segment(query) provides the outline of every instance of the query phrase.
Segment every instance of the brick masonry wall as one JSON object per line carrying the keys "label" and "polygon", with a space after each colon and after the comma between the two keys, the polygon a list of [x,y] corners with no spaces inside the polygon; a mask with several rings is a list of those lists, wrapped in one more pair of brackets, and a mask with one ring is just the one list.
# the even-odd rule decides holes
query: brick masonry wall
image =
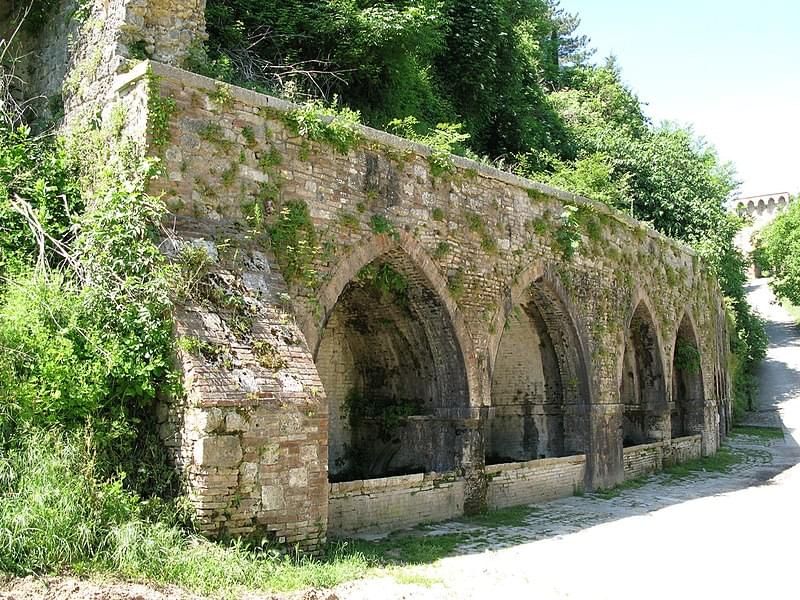
{"label": "brick masonry wall", "polygon": [[242,239],[233,245],[234,231],[225,246],[184,229],[180,239],[171,241],[164,251],[175,258],[187,248],[201,249],[207,258],[210,275],[201,283],[208,289],[201,297],[191,296],[175,311],[176,335],[181,348],[178,358],[187,392],[185,397],[171,399],[159,408],[161,433],[186,479],[188,495],[197,512],[199,528],[208,535],[270,535],[278,541],[313,549],[325,540],[327,527],[328,459],[327,452],[328,426],[327,404],[323,388],[307,346],[286,305],[287,288],[276,266],[268,256]]}
{"label": "brick masonry wall", "polygon": [[[326,537],[328,513],[329,433],[339,456],[348,438],[343,426],[330,426],[329,414],[341,415],[341,405],[331,409],[317,366],[337,325],[330,322],[342,295],[364,266],[387,260],[407,277],[414,302],[414,355],[425,381],[414,382],[407,374],[395,383],[431,390],[438,432],[430,443],[429,465],[453,465],[458,476],[453,483],[429,474],[413,484],[433,499],[422,513],[410,499],[408,520],[441,518],[484,507],[493,493],[488,478],[498,467],[485,468],[486,433],[492,425],[492,385],[517,390],[523,380],[496,366],[506,326],[520,308],[534,301],[551,337],[556,364],[542,371],[558,375],[566,447],[585,450],[585,481],[588,487],[610,487],[629,477],[659,468],[668,445],[673,353],[679,324],[687,322],[701,353],[702,414],[696,420],[700,435],[668,452],[681,457],[714,452],[731,419],[726,327],[722,297],[713,277],[689,249],[600,204],[457,157],[450,172],[434,175],[429,162],[430,149],[369,128],[359,128],[360,141],[344,152],[294,133],[286,119],[297,107],[269,97],[229,86],[162,64],[131,60],[142,55],[178,66],[204,34],[204,0],[97,0],[81,18],[73,21],[70,1],[60,2],[37,39],[20,39],[21,48],[42,49],[27,66],[46,95],[60,95],[69,120],[119,102],[126,107],[126,129],[133,138],[142,139],[148,122],[148,79],[154,74],[161,94],[175,101],[166,148],[151,148],[162,159],[165,175],[151,187],[167,201],[173,240],[163,248],[178,263],[187,250],[201,250],[206,258],[202,284],[175,310],[176,336],[185,342],[177,358],[188,393],[159,406],[160,430],[183,474],[203,531],[211,535],[265,533],[312,550]],[[632,321],[649,323],[650,377],[660,397],[647,400],[664,443],[622,450],[620,389],[625,343]],[[286,279],[270,247],[267,229],[289,201],[307,206],[316,238],[308,265],[316,284]],[[412,480],[405,480],[396,495],[374,491],[378,483],[363,482],[347,528],[371,527],[380,516],[387,528],[407,517],[384,515],[373,506],[394,507]],[[567,258],[558,242],[566,205],[580,210],[579,249]],[[352,373],[331,387],[331,398],[338,403]],[[507,344],[516,356],[502,356],[516,365],[524,350]],[[495,489],[516,470],[500,468]],[[383,346],[375,352],[400,357],[399,350]],[[8,13],[8,3],[0,3],[0,15]]]}
{"label": "brick masonry wall", "polygon": [[[492,415],[492,381],[503,373],[494,369],[505,326],[519,308],[534,300],[552,336],[565,398],[581,390],[586,404],[563,405],[571,411],[570,439],[592,441],[586,449],[585,482],[589,488],[613,486],[636,469],[621,445],[622,406],[619,396],[624,341],[633,313],[647,312],[654,331],[658,377],[671,382],[672,353],[679,323],[688,315],[701,352],[705,404],[702,452],[714,452],[719,440],[718,416],[729,413],[729,385],[725,377],[726,337],[721,298],[716,284],[691,251],[601,205],[456,157],[453,172],[435,177],[429,169],[427,148],[363,127],[361,141],[345,154],[295,135],[283,120],[292,105],[156,63],[142,63],[117,76],[109,93],[138,99],[128,114],[129,122],[141,131],[149,70],[158,78],[161,94],[174,100],[169,143],[160,151],[166,173],[151,190],[164,196],[175,241],[164,250],[178,261],[184,248],[200,248],[209,260],[206,283],[215,291],[207,297],[190,296],[176,311],[176,337],[202,343],[204,351],[181,350],[179,358],[188,394],[160,407],[161,427],[207,534],[269,532],[278,539],[312,548],[325,538],[328,515],[329,434],[336,435],[341,452],[347,433],[329,423],[328,398],[315,363],[323,359],[337,301],[361,268],[377,260],[391,260],[409,275],[419,322],[418,341],[454,380],[438,380],[436,423],[448,422],[430,464],[454,465],[463,489],[449,505],[480,509],[492,497],[484,463],[486,430]],[[254,206],[269,223],[289,200],[307,205],[320,247],[311,265],[320,284],[312,287],[284,278],[263,226],[253,221]],[[583,227],[579,252],[567,260],[554,240],[565,204],[580,207],[595,226],[595,235]],[[390,233],[375,232],[375,218],[390,224]],[[348,375],[330,390],[341,397]],[[355,510],[369,524],[372,509]]]}
{"label": "brick masonry wall", "polygon": [[351,429],[343,410],[343,406],[348,393],[357,386],[359,382],[353,357],[346,340],[344,329],[344,325],[338,315],[334,315],[329,323],[328,335],[321,342],[316,359],[316,365],[330,406],[329,433],[329,472],[334,475],[347,467],[347,447],[352,446]]}
{"label": "brick masonry wall", "polygon": [[[31,119],[45,121],[65,113],[67,123],[84,119],[97,103],[101,107],[114,86],[114,78],[130,69],[134,59],[146,57],[168,64],[182,65],[191,50],[205,38],[205,0],[96,0],[82,3],[82,7],[74,0],[59,0],[51,4],[41,26],[26,26],[21,29],[14,41],[11,55],[20,57],[17,74],[24,83],[16,94],[21,98],[33,99]],[[15,25],[13,18],[22,3],[0,0],[0,39],[9,39]]]}
{"label": "brick masonry wall", "polygon": [[331,484],[329,507],[329,533],[336,538],[357,533],[386,531],[428,522],[436,522],[461,516],[464,512],[464,502],[465,480],[451,475],[440,475],[429,473]]}
{"label": "brick masonry wall", "polygon": [[[531,284],[537,282],[539,302],[555,302],[553,314],[569,320],[576,333],[571,350],[585,363],[589,401],[583,436],[593,442],[587,453],[587,480],[592,488],[614,485],[625,477],[620,435],[622,408],[619,399],[623,343],[634,311],[648,314],[656,345],[656,371],[665,394],[670,394],[671,360],[678,323],[689,313],[696,332],[703,362],[706,426],[703,436],[704,453],[712,452],[718,443],[717,406],[730,402],[725,390],[714,389],[713,378],[725,326],[716,283],[689,250],[601,205],[457,158],[453,175],[432,177],[423,147],[363,127],[363,141],[345,154],[293,134],[279,116],[293,107],[272,98],[225,86],[192,74],[155,64],[151,66],[161,80],[162,94],[173,98],[178,106],[171,125],[172,140],[164,154],[167,176],[153,187],[164,193],[179,237],[199,232],[207,239],[222,239],[230,229],[249,229],[248,213],[259,201],[268,216],[287,200],[306,203],[323,249],[313,265],[322,283],[314,290],[292,281],[285,289],[310,354],[318,361],[339,296],[360,269],[381,256],[405,256],[424,289],[438,297],[464,370],[469,397],[469,409],[443,407],[450,418],[484,421],[491,405],[491,383],[497,353],[507,321],[519,305],[532,299]],[[565,203],[584,208],[602,231],[598,240],[583,232],[581,248],[571,260],[564,259],[552,237]],[[456,442],[457,467],[480,474],[485,446],[482,438],[470,433]],[[371,224],[376,216],[391,224],[393,235],[375,233]],[[471,476],[465,494],[480,498],[482,478]],[[272,167],[264,167],[264,156],[274,156]],[[445,242],[447,253],[435,251]]]}
{"label": "brick masonry wall", "polygon": [[[492,409],[486,444],[488,454],[520,460],[535,458],[542,454],[549,454],[547,430],[548,415],[554,408],[546,406],[545,383],[539,338],[530,319],[523,313],[518,318],[512,319],[503,336],[497,352],[491,392]],[[556,406],[555,412],[560,413],[560,407]]]}
{"label": "brick masonry wall", "polygon": [[572,495],[584,489],[586,470],[586,455],[564,457],[534,460],[525,462],[486,466],[486,473],[489,480],[487,502],[489,509],[496,509],[541,502]]}
{"label": "brick masonry wall", "polygon": [[701,435],[692,435],[673,439],[667,441],[628,447],[623,450],[625,481],[657,472],[666,467],[697,459],[703,456]]}
{"label": "brick masonry wall", "polygon": [[665,467],[683,463],[700,458],[702,455],[702,435],[691,435],[672,439],[669,446],[664,448],[663,464]]}
{"label": "brick masonry wall", "polygon": [[623,448],[624,472],[624,479],[626,481],[657,472],[661,470],[663,466],[663,453],[664,442],[655,442],[657,443],[645,444]]}

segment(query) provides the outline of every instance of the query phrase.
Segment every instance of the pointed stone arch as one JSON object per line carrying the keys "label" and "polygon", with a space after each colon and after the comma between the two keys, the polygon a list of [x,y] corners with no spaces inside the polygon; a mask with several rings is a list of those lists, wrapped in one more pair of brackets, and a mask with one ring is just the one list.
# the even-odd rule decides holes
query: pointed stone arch
{"label": "pointed stone arch", "polygon": [[475,385],[473,348],[460,313],[447,293],[446,282],[414,239],[402,233],[396,239],[383,235],[377,236],[345,257],[317,298],[323,315],[319,326],[307,318],[304,329],[329,401],[329,471],[335,480],[362,479],[417,472],[450,471],[461,462],[457,423],[470,415]]}
{"label": "pointed stone arch", "polygon": [[626,322],[623,345],[618,374],[620,401],[622,408],[622,430],[623,446],[631,446],[666,439],[668,435],[669,423],[669,415],[665,379],[666,371],[662,352],[663,344],[650,302],[641,291],[637,290],[634,296],[633,308]]}
{"label": "pointed stone arch", "polygon": [[671,434],[672,438],[690,435],[702,434],[704,427],[705,392],[703,380],[701,347],[698,340],[694,323],[689,311],[685,311],[675,334],[673,347],[672,368],[672,400],[670,414]]}
{"label": "pointed stone arch", "polygon": [[486,453],[488,462],[507,462],[585,453],[589,453],[589,410],[591,390],[589,368],[584,345],[575,317],[576,313],[558,277],[538,261],[522,274],[506,295],[493,320],[495,333],[490,337],[488,348],[492,406],[486,432]]}

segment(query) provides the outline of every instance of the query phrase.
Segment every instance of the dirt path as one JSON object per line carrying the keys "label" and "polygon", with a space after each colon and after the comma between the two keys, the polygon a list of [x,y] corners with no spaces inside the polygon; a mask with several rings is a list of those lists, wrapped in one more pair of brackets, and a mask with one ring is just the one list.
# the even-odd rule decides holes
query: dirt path
{"label": "dirt path", "polygon": [[[675,482],[665,475],[654,477],[643,487],[624,491],[610,501],[591,495],[548,503],[526,518],[522,525],[474,531],[474,538],[459,547],[460,555],[444,558],[431,566],[415,568],[413,572],[433,585],[400,585],[395,579],[365,580],[341,586],[336,592],[342,599],[393,598],[489,598],[584,599],[751,598],[793,597],[796,593],[797,565],[794,543],[800,536],[800,521],[797,517],[800,482],[800,457],[797,441],[800,428],[800,334],[782,307],[771,303],[772,296],[763,279],[750,286],[752,304],[767,318],[771,346],[761,374],[761,412],[779,415],[787,434],[785,440],[767,441],[748,436],[734,436],[730,443],[734,450],[745,455],[745,461],[729,473],[694,476]],[[470,525],[454,523],[431,528],[429,533],[470,532]]]}

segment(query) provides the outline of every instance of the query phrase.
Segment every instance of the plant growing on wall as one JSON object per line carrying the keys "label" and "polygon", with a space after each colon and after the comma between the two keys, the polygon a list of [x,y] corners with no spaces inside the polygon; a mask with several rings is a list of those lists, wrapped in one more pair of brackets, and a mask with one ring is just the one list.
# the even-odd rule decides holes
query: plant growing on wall
{"label": "plant growing on wall", "polygon": [[398,305],[408,309],[409,303],[409,282],[405,275],[387,263],[371,263],[360,270],[356,277],[356,281],[361,287],[374,290],[383,297],[389,298]]}
{"label": "plant growing on wall", "polygon": [[570,259],[580,247],[581,243],[581,234],[579,216],[579,210],[576,206],[565,204],[559,219],[559,225],[553,235],[553,239],[557,248],[565,259]]}
{"label": "plant growing on wall", "polygon": [[269,228],[269,234],[273,250],[287,282],[299,282],[311,289],[316,288],[319,282],[317,272],[314,267],[314,263],[320,252],[317,234],[306,203],[302,201],[289,201],[279,211],[276,222]]}
{"label": "plant growing on wall", "polygon": [[398,135],[430,147],[432,151],[428,158],[428,162],[433,176],[437,176],[453,171],[455,167],[452,162],[451,155],[457,152],[463,153],[463,144],[471,135],[462,132],[463,124],[440,123],[434,128],[425,133],[419,133],[418,129],[420,124],[417,118],[413,116],[409,116],[402,119],[394,119],[388,123],[388,128]]}
{"label": "plant growing on wall", "polygon": [[701,365],[701,356],[699,351],[694,344],[679,338],[676,343],[674,362],[676,368],[689,374],[694,374],[699,373]]}
{"label": "plant growing on wall", "polygon": [[341,154],[346,154],[357,144],[361,137],[357,127],[360,123],[360,114],[346,107],[339,107],[337,99],[329,106],[320,101],[311,101],[283,115],[282,119],[296,135],[303,136],[309,140],[328,144]]}
{"label": "plant growing on wall", "polygon": [[400,399],[395,397],[369,397],[364,395],[357,389],[353,387],[348,393],[343,404],[343,415],[348,421],[350,427],[355,429],[370,421],[376,424],[383,440],[389,441],[395,438],[396,434],[410,416],[427,414],[425,403],[421,400]]}

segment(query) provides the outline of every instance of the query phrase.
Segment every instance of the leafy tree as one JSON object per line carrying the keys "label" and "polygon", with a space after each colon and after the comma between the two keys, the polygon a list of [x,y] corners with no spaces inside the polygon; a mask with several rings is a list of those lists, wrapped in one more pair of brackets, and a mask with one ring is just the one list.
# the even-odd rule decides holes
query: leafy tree
{"label": "leafy tree", "polygon": [[414,114],[429,122],[444,121],[451,111],[450,105],[438,92],[430,70],[431,57],[440,51],[443,43],[446,21],[439,3],[433,0],[382,1],[328,0],[316,2],[266,0],[211,0],[207,9],[209,40],[205,57],[195,57],[195,67],[234,83],[259,86],[272,93],[297,93],[329,99],[338,94],[349,105],[361,111],[368,122],[381,126],[396,117]]}
{"label": "leafy tree", "polygon": [[360,111],[367,123],[383,128],[392,120],[413,116],[429,130],[442,122],[463,123],[473,151],[492,158],[536,148],[569,155],[561,122],[549,101],[546,91],[561,84],[563,73],[586,60],[588,39],[574,34],[579,21],[551,0],[490,0],[484,3],[461,0],[408,0],[393,2],[374,0],[328,0],[312,3],[298,1],[209,0],[207,11],[209,39],[205,52],[197,52],[193,65],[197,70],[240,84],[260,87],[266,91],[290,96],[299,93],[331,99],[336,94],[348,105]]}
{"label": "leafy tree", "polygon": [[545,79],[552,88],[560,87],[568,82],[574,69],[586,65],[595,52],[589,45],[590,41],[587,35],[575,35],[582,19],[575,13],[569,13],[559,6],[558,0],[548,0],[548,20],[551,24],[549,35],[542,41],[543,51],[547,58],[545,72]]}
{"label": "leafy tree", "polygon": [[788,208],[778,216],[759,235],[758,247],[766,267],[770,270],[773,277],[771,285],[778,297],[800,306],[800,203],[795,201],[790,203]]}
{"label": "leafy tree", "polygon": [[[3,120],[0,124],[0,276],[6,276],[12,271],[32,262],[37,256],[39,249],[24,219],[12,206],[19,200],[23,200],[31,205],[38,220],[49,234],[58,239],[67,238],[70,228],[70,211],[82,211],[82,203],[75,179],[73,169],[62,145],[48,137],[33,137],[28,126],[14,127]],[[57,257],[50,255],[49,259],[57,261]]]}
{"label": "leafy tree", "polygon": [[550,20],[550,5],[542,0],[494,0],[478,3],[465,0],[448,0],[446,12],[450,23],[444,49],[435,60],[435,69],[448,98],[459,116],[449,121],[463,120],[472,141],[472,149],[493,158],[538,148],[561,154],[568,152],[563,126],[548,99],[545,85],[546,73],[558,71],[557,50],[548,56],[545,41],[557,48],[558,38],[557,25]]}
{"label": "leafy tree", "polygon": [[644,139],[647,143],[640,145],[639,168],[631,179],[634,210],[634,217],[653,223],[655,228],[673,237],[694,244],[714,233],[720,222],[727,218],[723,203],[738,184],[732,165],[720,163],[715,150],[703,140],[696,138],[690,130],[682,129],[670,124],[663,124]]}

